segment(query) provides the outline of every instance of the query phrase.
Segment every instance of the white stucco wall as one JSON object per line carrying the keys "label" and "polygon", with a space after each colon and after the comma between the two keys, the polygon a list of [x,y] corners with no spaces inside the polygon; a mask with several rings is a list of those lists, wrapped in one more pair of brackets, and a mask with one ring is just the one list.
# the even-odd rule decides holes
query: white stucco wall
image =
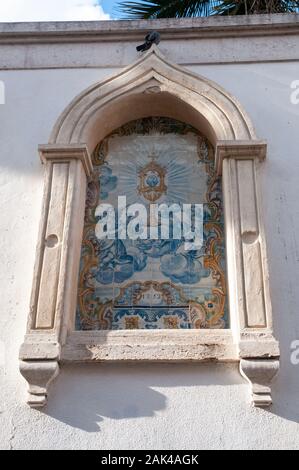
{"label": "white stucco wall", "polygon": [[[31,410],[25,403],[26,385],[18,370],[18,351],[24,335],[28,310],[43,185],[43,170],[37,154],[37,144],[46,143],[56,118],[74,96],[93,83],[117,71],[117,61],[114,56],[109,67],[109,55],[105,55],[104,68],[100,63],[106,46],[102,43],[90,45],[92,58],[86,56],[88,44],[75,46],[77,64],[72,67],[66,51],[73,46],[59,44],[28,46],[26,51],[17,45],[2,44],[0,35],[1,77],[6,89],[6,105],[0,105],[0,244],[1,309],[0,324],[1,353],[0,360],[0,448],[27,449],[119,449],[134,448],[159,449],[299,448],[299,366],[290,364],[291,342],[299,337],[299,297],[298,282],[299,268],[298,139],[299,105],[290,103],[291,82],[299,79],[299,66],[291,48],[280,51],[279,61],[275,61],[275,49],[282,37],[261,39],[259,51],[247,40],[247,53],[239,63],[231,60],[227,51],[223,59],[222,50],[230,50],[231,38],[210,39],[210,60],[201,60],[201,39],[187,42],[192,58],[184,61],[188,68],[217,82],[240,100],[252,119],[259,137],[268,140],[268,158],[263,167],[263,203],[268,249],[275,332],[281,347],[281,369],[273,387],[274,404],[270,410],[252,409],[249,404],[248,387],[234,365],[89,365],[63,366],[60,375],[53,385],[48,406],[41,411]],[[181,42],[169,39],[160,45],[173,61],[182,62]],[[135,40],[124,44],[119,66],[136,59]],[[299,44],[299,33],[283,40]],[[2,54],[4,50],[12,63],[7,67]],[[46,63],[54,58],[60,61],[60,66]],[[41,64],[32,70],[31,61]],[[112,53],[117,43],[108,44]]]}

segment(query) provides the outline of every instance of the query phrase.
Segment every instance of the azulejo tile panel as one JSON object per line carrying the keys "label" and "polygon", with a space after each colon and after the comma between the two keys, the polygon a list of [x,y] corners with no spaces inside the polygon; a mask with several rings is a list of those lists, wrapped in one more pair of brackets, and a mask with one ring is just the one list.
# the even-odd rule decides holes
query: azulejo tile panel
{"label": "azulejo tile panel", "polygon": [[[97,145],[93,155],[94,173],[88,187],[78,289],[78,300],[76,326],[77,330],[157,329],[190,328],[228,328],[226,295],[224,231],[221,182],[214,173],[213,150],[210,144],[197,130],[181,122],[161,117],[153,117],[130,122],[114,132]],[[203,243],[200,249],[186,250],[183,237],[175,239],[174,232],[179,222],[173,213],[170,225],[170,238],[161,238],[161,218],[156,221],[159,235],[158,239],[151,238],[149,229],[147,239],[125,239],[117,229],[115,239],[104,238],[100,239],[96,236],[96,226],[99,219],[96,215],[98,205],[103,202],[115,207],[115,219],[119,221],[119,196],[126,196],[126,208],[135,203],[143,204],[150,215],[150,205],[155,204],[203,204]]]}

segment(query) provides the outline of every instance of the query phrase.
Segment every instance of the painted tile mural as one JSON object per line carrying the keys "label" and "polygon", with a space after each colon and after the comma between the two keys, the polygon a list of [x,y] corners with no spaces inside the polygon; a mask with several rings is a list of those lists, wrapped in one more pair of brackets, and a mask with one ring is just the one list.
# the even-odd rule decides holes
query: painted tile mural
{"label": "painted tile mural", "polygon": [[[88,187],[78,291],[78,303],[76,325],[77,330],[157,329],[174,328],[229,328],[226,310],[225,257],[221,183],[213,171],[213,149],[203,136],[190,126],[167,118],[154,117],[131,122],[114,132],[96,147],[93,157],[94,173]],[[203,247],[186,252],[183,239],[122,239],[118,236],[114,239],[97,239],[95,229],[99,218],[95,215],[97,207],[103,201],[118,209],[118,196],[126,196],[126,205],[141,203],[147,207],[151,204],[204,204],[203,220],[204,234]]]}

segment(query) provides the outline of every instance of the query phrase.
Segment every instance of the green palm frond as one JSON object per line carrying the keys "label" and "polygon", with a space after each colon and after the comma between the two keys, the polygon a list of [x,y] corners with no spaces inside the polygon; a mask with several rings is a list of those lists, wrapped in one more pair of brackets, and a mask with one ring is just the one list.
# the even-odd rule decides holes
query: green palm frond
{"label": "green palm frond", "polygon": [[299,9],[299,0],[286,1],[288,0],[242,0],[238,1],[228,0],[223,0],[215,9],[216,14],[225,15],[235,15],[258,14],[283,13],[297,12]]}
{"label": "green palm frond", "polygon": [[293,0],[289,1],[285,0],[220,0],[154,0],[142,0],[140,1],[123,1],[118,4],[118,11],[125,15],[129,19],[143,19],[166,18],[181,18],[186,17],[209,16],[214,14],[223,15],[240,15],[264,13],[278,13],[299,12],[299,0]]}
{"label": "green palm frond", "polygon": [[200,16],[207,16],[212,14],[213,8],[223,3],[219,1],[201,0],[188,0],[184,1],[180,0],[157,0],[155,1],[143,0],[138,2],[126,1],[119,3],[118,9],[121,13],[125,14],[128,19],[173,18],[191,17]]}

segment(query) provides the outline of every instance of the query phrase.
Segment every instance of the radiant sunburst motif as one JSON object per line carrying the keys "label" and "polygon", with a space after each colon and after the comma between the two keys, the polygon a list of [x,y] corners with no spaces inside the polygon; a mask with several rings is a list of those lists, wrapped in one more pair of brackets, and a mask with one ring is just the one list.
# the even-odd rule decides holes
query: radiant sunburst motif
{"label": "radiant sunburst motif", "polygon": [[137,189],[140,195],[141,195],[150,202],[154,202],[158,200],[161,196],[167,192],[167,187],[165,183],[166,170],[155,161],[158,157],[155,155],[150,155],[151,161],[144,167],[139,171],[139,175],[140,183]]}

